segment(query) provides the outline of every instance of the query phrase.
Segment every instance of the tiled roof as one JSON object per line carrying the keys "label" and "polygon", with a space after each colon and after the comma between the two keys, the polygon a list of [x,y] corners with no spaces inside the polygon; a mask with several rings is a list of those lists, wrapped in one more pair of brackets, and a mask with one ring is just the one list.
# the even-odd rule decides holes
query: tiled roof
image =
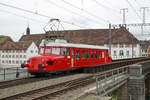
{"label": "tiled roof", "polygon": [[45,34],[33,34],[29,35],[24,35],[20,38],[19,42],[25,42],[27,41],[34,42],[38,47],[41,42],[43,38],[44,39],[45,36],[43,35]]}
{"label": "tiled roof", "polygon": [[27,41],[25,42],[13,42],[9,41],[7,42],[3,45],[2,46],[1,48],[0,46],[0,50],[25,50],[30,46],[32,42],[28,41],[30,42]]}
{"label": "tiled roof", "polygon": [[[103,45],[104,43],[108,43],[109,41],[109,29],[86,29],[82,30],[68,30],[57,32],[58,35],[60,33],[64,35],[64,39],[69,41],[73,43],[92,44],[90,45]],[[139,42],[128,30],[123,27],[122,27],[118,29],[114,29],[110,30],[112,31],[112,42],[113,44],[118,43],[132,43],[133,40],[133,43],[137,43]],[[40,43],[43,38],[44,40],[45,34],[33,34],[31,35],[26,35],[22,36],[20,40],[18,41],[31,41],[35,42],[38,47]]]}

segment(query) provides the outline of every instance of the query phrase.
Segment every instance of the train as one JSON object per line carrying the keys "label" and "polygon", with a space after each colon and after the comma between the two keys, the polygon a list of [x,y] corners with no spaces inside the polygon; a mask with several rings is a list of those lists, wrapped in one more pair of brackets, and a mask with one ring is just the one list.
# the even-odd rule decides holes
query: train
{"label": "train", "polygon": [[22,68],[27,67],[28,72],[32,75],[45,74],[50,73],[54,73],[68,71],[83,68],[87,66],[92,66],[100,64],[111,63],[112,61],[112,59],[108,52],[109,52],[107,47],[94,45],[80,44],[69,43],[65,40],[59,39],[55,39],[57,40],[42,40],[42,41],[39,47],[39,52],[37,56],[32,57],[27,60],[27,63],[21,65]]}

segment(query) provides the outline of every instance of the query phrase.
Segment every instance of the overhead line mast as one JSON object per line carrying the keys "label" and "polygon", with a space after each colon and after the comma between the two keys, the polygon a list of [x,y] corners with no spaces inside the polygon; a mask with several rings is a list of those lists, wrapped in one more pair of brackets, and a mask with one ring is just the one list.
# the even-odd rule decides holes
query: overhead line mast
{"label": "overhead line mast", "polygon": [[123,24],[126,24],[126,16],[125,15],[127,11],[128,13],[128,8],[122,8],[124,9],[120,9],[120,13],[122,10],[123,14]]}
{"label": "overhead line mast", "polygon": [[139,9],[143,11],[143,22],[141,23],[143,23],[141,27],[141,32],[143,35],[143,28],[145,23],[146,17],[146,9],[148,12],[149,8],[147,7],[142,7]]}

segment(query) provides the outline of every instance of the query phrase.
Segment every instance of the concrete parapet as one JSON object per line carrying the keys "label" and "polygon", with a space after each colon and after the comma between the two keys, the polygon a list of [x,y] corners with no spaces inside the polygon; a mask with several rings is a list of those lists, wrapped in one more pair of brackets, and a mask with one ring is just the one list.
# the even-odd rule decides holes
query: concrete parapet
{"label": "concrete parapet", "polygon": [[142,65],[133,65],[129,67],[129,76],[130,74],[128,81],[128,100],[145,100],[145,91],[144,87],[145,83],[144,75],[142,75]]}

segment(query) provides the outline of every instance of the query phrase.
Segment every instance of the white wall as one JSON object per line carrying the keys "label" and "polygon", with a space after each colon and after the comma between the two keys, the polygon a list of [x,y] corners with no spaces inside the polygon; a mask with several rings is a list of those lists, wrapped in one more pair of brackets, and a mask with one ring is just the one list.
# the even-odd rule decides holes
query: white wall
{"label": "white wall", "polygon": [[34,44],[36,43],[32,43],[28,48],[27,50],[7,50],[7,53],[6,50],[2,50],[4,51],[3,53],[1,49],[0,52],[0,56],[1,54],[0,59],[0,67],[20,67],[20,65],[28,60],[29,58],[30,57],[38,55],[38,47]]}
{"label": "white wall", "polygon": [[[133,54],[133,58],[138,57],[142,56],[141,55],[140,50],[140,46],[138,43],[137,46],[132,48],[132,44],[128,44],[131,46],[127,47],[126,48],[125,43],[123,48],[121,48],[119,46],[119,44],[117,44],[117,47],[114,47],[112,44],[111,49],[111,56],[113,60],[118,59],[132,58],[132,53],[133,53],[132,50],[135,52],[135,55]],[[120,56],[119,52],[121,51],[119,50],[123,50],[123,54],[125,55],[121,56]],[[127,51],[129,51],[129,55],[127,57]],[[116,51],[116,56],[114,55],[114,51]],[[104,46],[109,47],[108,45],[104,45]]]}
{"label": "white wall", "polygon": [[27,50],[27,54],[26,52],[27,56],[27,60],[28,59],[31,57],[38,55],[38,48],[35,44],[35,43],[32,42],[32,43]]}

